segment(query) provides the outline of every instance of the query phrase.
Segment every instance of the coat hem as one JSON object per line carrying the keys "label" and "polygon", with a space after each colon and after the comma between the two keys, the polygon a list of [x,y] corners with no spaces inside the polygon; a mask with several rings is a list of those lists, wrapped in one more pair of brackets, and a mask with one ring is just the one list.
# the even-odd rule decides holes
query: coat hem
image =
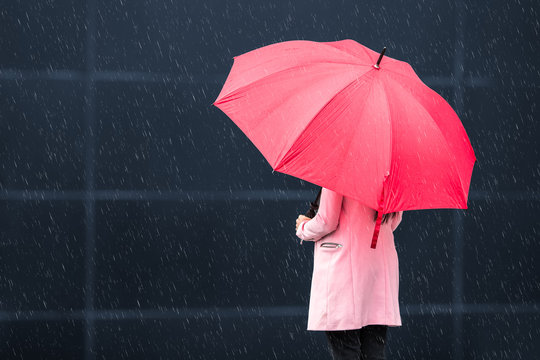
{"label": "coat hem", "polygon": [[342,326],[337,324],[333,325],[319,326],[308,326],[306,330],[311,331],[335,331],[352,330],[359,329],[368,325],[386,325],[390,327],[398,327],[403,325],[400,319],[396,321],[385,321],[369,320],[363,323],[358,323],[358,325]]}

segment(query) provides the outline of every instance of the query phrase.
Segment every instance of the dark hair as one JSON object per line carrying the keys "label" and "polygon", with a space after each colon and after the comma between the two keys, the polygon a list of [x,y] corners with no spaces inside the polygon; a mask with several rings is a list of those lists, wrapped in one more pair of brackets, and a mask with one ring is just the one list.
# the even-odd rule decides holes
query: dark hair
{"label": "dark hair", "polygon": [[[391,212],[393,213],[388,213],[383,215],[381,223],[382,224],[388,221],[389,220],[394,218],[397,214],[397,212]],[[378,212],[375,212],[374,219],[375,222],[377,219]]]}

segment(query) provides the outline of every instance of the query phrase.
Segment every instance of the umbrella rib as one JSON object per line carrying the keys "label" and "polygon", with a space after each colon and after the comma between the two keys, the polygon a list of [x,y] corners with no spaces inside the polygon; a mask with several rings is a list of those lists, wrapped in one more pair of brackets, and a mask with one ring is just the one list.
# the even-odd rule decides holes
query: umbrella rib
{"label": "umbrella rib", "polygon": [[[372,95],[373,87],[375,81],[372,81],[369,85],[369,90],[365,98],[365,100],[360,111],[358,113],[358,118],[361,118],[361,113],[362,115],[364,111],[369,100],[371,95]],[[356,133],[359,131],[360,127],[355,127],[353,131],[354,131],[354,135],[349,137],[349,140],[347,144],[347,148],[350,148],[350,144],[353,142],[356,137]],[[365,204],[365,205],[369,207],[369,205]]]}
{"label": "umbrella rib", "polygon": [[[391,171],[394,148],[393,145],[394,141],[393,140],[393,135],[392,120],[390,116],[390,105],[388,100],[388,96],[386,91],[383,91],[387,108],[387,113],[389,117],[389,121],[390,137],[389,141],[390,153],[388,169],[388,171]],[[383,88],[385,88],[385,85],[382,81],[380,82]],[[390,176],[390,180],[388,181],[392,181],[393,177]],[[388,193],[384,194],[388,197],[390,197]],[[388,190],[389,189],[393,188],[390,186],[388,186]],[[383,182],[383,186],[384,188],[384,184]],[[388,205],[387,202],[386,205]]]}

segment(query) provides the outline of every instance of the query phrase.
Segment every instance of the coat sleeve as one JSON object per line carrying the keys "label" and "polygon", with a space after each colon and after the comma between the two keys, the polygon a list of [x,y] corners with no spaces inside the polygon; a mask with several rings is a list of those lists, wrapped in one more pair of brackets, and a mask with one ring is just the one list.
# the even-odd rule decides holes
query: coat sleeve
{"label": "coat sleeve", "polygon": [[393,232],[398,226],[402,220],[403,212],[404,211],[399,211],[396,216],[392,219],[391,228]]}
{"label": "coat sleeve", "polygon": [[323,188],[321,195],[319,208],[315,217],[308,221],[304,221],[298,228],[296,234],[300,239],[305,240],[316,241],[335,230],[338,226],[343,196],[335,192],[325,188]]}

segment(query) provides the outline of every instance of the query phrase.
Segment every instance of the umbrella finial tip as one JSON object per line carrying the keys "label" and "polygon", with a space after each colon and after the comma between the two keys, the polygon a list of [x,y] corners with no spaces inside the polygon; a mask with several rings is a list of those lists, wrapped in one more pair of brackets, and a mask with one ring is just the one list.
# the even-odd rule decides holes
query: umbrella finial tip
{"label": "umbrella finial tip", "polygon": [[372,65],[377,69],[380,69],[379,65],[386,50],[386,48],[385,46],[381,52],[376,64]]}

